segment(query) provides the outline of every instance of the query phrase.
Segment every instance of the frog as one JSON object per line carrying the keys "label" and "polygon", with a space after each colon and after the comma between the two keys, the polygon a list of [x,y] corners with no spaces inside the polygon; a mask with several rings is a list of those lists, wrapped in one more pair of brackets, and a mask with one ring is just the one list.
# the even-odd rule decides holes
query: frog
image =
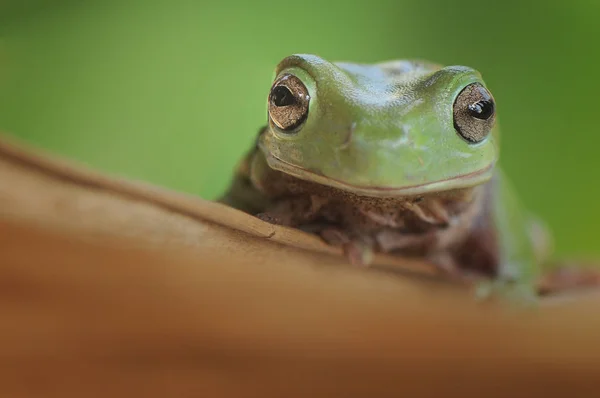
{"label": "frog", "polygon": [[313,54],[295,54],[285,58],[277,65],[267,99],[267,123],[259,131],[252,146],[239,164],[232,182],[219,201],[271,223],[295,228],[318,235],[328,244],[341,246],[349,263],[359,266],[369,266],[375,253],[421,258],[434,265],[442,275],[459,280],[478,281],[477,286],[511,287],[528,296],[535,296],[542,266],[551,253],[551,234],[543,222],[525,208],[499,164],[499,127],[497,121],[497,105],[480,72],[468,66],[447,66],[424,60],[396,60],[373,63],[332,62]]}

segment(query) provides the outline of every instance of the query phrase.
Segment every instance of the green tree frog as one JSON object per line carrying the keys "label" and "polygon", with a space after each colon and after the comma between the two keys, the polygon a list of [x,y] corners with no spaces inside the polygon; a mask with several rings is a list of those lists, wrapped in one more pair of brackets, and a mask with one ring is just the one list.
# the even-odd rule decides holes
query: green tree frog
{"label": "green tree frog", "polygon": [[443,273],[460,278],[481,275],[503,286],[520,286],[532,292],[548,247],[548,235],[540,223],[521,206],[508,181],[497,166],[499,131],[496,122],[496,103],[478,71],[464,66],[443,66],[424,61],[398,60],[375,64],[333,63],[314,55],[293,55],[282,60],[277,67],[268,98],[268,124],[260,130],[256,143],[240,164],[232,185],[221,201],[273,223],[295,227],[318,234],[329,243],[342,246],[349,260],[355,264],[369,264],[374,251],[424,258],[437,266]]}

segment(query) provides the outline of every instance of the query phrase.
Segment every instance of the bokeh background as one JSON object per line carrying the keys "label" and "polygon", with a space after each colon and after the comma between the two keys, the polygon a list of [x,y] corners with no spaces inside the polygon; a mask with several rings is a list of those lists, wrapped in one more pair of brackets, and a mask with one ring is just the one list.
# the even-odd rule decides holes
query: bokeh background
{"label": "bokeh background", "polygon": [[600,203],[600,137],[599,120],[600,2],[594,0],[546,1],[453,1],[449,0],[343,1],[306,0],[293,2],[254,1],[226,2],[168,0],[100,0],[76,1],[6,0],[0,3],[0,129],[44,148],[111,173],[147,181],[213,199],[228,185],[234,165],[247,149],[266,117],[266,98],[275,64],[289,53],[315,53],[328,59],[367,62],[416,57],[447,64],[465,64],[479,69],[497,99],[502,130],[502,164],[515,183],[526,205],[543,217],[555,232],[558,255],[600,255]]}

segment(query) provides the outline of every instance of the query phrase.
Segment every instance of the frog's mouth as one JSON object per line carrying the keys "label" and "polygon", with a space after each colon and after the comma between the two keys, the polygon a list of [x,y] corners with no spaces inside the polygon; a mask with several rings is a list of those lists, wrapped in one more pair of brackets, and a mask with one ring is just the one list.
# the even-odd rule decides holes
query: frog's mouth
{"label": "frog's mouth", "polygon": [[473,172],[423,184],[409,186],[393,187],[366,186],[350,184],[289,163],[269,153],[265,155],[269,167],[300,179],[320,184],[364,196],[378,197],[409,196],[420,195],[433,192],[437,192],[472,187],[486,182],[490,180],[493,174],[494,168],[494,162],[484,168]]}

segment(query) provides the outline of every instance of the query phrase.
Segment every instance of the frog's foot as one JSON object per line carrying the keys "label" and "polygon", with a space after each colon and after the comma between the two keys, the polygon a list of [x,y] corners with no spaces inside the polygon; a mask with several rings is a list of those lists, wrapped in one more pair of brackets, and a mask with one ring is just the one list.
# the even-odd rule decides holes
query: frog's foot
{"label": "frog's foot", "polygon": [[358,238],[351,237],[346,233],[336,228],[326,228],[319,232],[321,236],[328,244],[335,246],[341,246],[346,257],[347,257],[351,264],[359,266],[367,266],[371,264],[373,260],[373,245]]}
{"label": "frog's foot", "polygon": [[538,293],[542,295],[557,294],[580,289],[600,288],[600,264],[562,263],[552,266],[551,270],[542,275],[537,284]]}
{"label": "frog's foot", "polygon": [[505,299],[521,304],[536,304],[538,296],[536,288],[530,283],[499,279],[481,279],[475,283],[475,297],[479,300],[488,300],[496,298]]}
{"label": "frog's foot", "polygon": [[537,295],[536,289],[530,284],[524,283],[518,283],[515,281],[504,279],[495,279],[489,275],[485,275],[479,272],[464,269],[459,267],[451,257],[445,254],[440,254],[429,259],[447,279],[466,286],[474,290],[475,298],[479,300],[490,300],[499,297],[506,298],[521,303],[534,303],[536,299]]}
{"label": "frog's foot", "polygon": [[534,303],[537,297],[537,292],[534,286],[530,283],[514,279],[509,276],[494,277],[494,276],[473,270],[462,268],[450,254],[446,253],[438,253],[428,257],[428,260],[432,262],[445,277],[452,281],[466,286],[473,289],[476,299],[481,300],[488,300],[500,297],[521,303]]}

